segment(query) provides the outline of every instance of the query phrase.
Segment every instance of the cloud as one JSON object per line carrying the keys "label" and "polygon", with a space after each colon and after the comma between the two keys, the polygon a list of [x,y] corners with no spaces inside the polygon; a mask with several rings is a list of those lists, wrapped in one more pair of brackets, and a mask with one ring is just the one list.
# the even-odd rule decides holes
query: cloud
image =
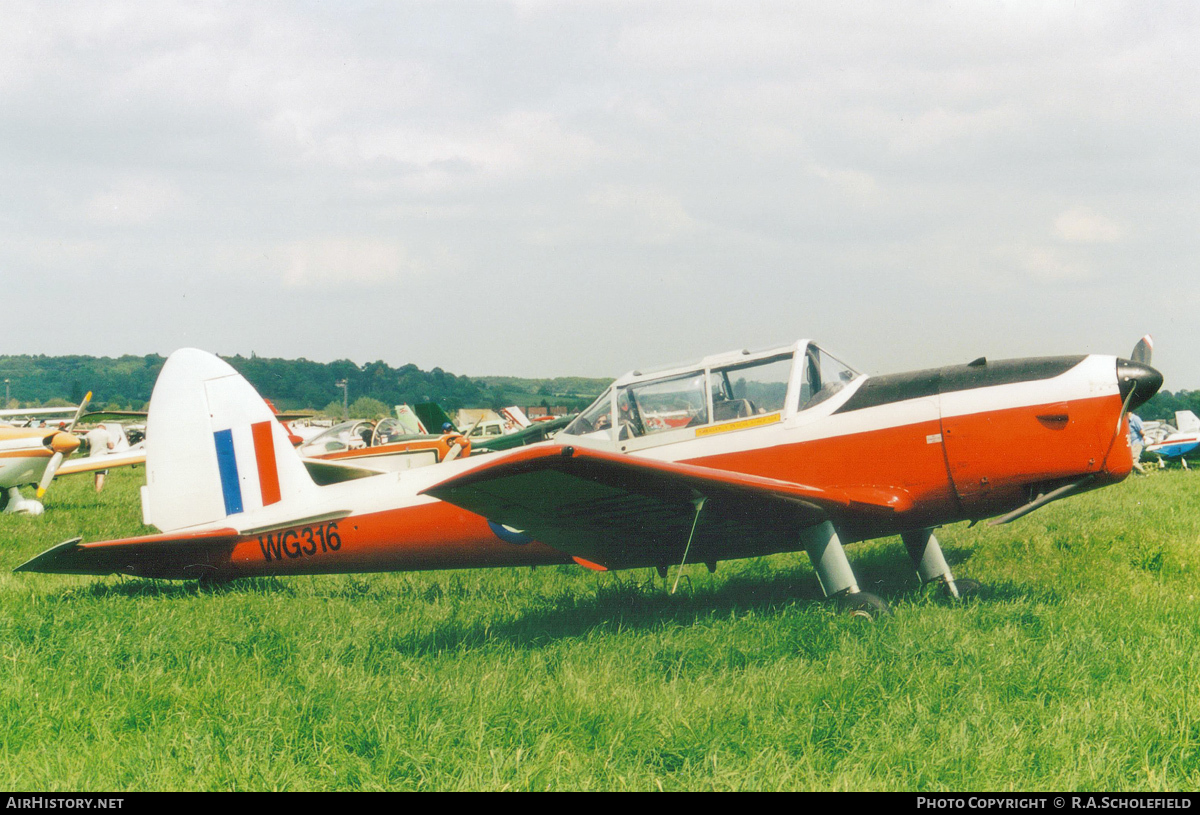
{"label": "cloud", "polygon": [[[413,261],[404,247],[397,241],[375,238],[328,237],[298,241],[278,246],[267,255],[278,271],[284,285],[294,288],[331,287],[339,288],[347,284],[377,284],[402,282],[422,277],[426,271],[421,265]],[[371,305],[370,297],[365,297],[364,306]]]}
{"label": "cloud", "polygon": [[1125,228],[1117,222],[1086,208],[1079,207],[1068,210],[1060,214],[1054,221],[1054,232],[1057,237],[1066,242],[1080,244],[1111,244],[1122,240],[1126,234]]}
{"label": "cloud", "polygon": [[594,209],[597,219],[618,223],[626,235],[641,243],[662,244],[676,240],[693,232],[697,227],[697,223],[687,212],[680,200],[666,191],[648,186],[610,184],[600,187],[589,196],[588,202]]}
{"label": "cloud", "polygon": [[[1080,321],[1064,311],[1053,328],[1028,301],[1067,292],[1105,308],[1113,281],[1133,270],[1183,278],[1198,262],[1195,132],[1200,118],[1199,7],[1186,4],[924,3],[755,2],[747,5],[548,2],[351,4],[9,2],[0,35],[0,271],[25,279],[108,280],[118,290],[142,292],[156,319],[136,327],[145,349],[153,350],[213,278],[240,291],[276,291],[290,304],[345,290],[341,308],[355,331],[315,334],[305,354],[327,358],[430,344],[430,363],[476,372],[500,320],[542,327],[547,341],[515,343],[494,358],[498,373],[620,370],[642,364],[659,331],[696,354],[756,336],[771,322],[824,333],[837,346],[860,333],[858,314],[901,314],[914,325],[952,324],[980,335],[998,325],[998,337],[1124,331],[1126,326]],[[395,300],[358,294],[449,281],[469,287],[502,279],[512,283],[451,331],[421,332],[393,320]],[[208,319],[203,326],[229,351],[292,343],[292,311],[250,319]],[[867,367],[883,370],[920,355],[927,334],[914,330],[859,355]],[[610,331],[614,313],[648,313],[611,343],[576,344],[568,337]],[[591,282],[635,276],[645,285],[616,287],[606,301]],[[8,347],[37,353],[40,341],[8,330]],[[73,337],[81,353],[98,350],[99,333]],[[723,298],[678,295],[720,287]],[[1199,361],[1179,381],[1200,382]]]}
{"label": "cloud", "polygon": [[114,183],[106,190],[92,197],[85,206],[85,214],[88,220],[102,225],[121,226],[140,226],[151,222],[178,207],[183,198],[175,183],[159,178],[145,177],[122,179]]}
{"label": "cloud", "polygon": [[1065,257],[1054,250],[1046,247],[1033,246],[1022,248],[1016,252],[1019,266],[1027,276],[1035,280],[1059,282],[1084,281],[1092,276],[1091,270],[1084,264],[1077,260]]}
{"label": "cloud", "polygon": [[868,172],[850,169],[835,169],[818,165],[811,168],[812,174],[825,181],[837,192],[858,204],[872,206],[883,202],[883,192],[876,178]]}

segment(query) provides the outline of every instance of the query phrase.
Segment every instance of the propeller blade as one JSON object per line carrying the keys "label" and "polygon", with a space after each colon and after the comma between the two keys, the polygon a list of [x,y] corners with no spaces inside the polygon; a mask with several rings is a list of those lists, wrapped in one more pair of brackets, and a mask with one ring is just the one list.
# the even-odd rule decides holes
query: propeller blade
{"label": "propeller blade", "polygon": [[66,428],[67,431],[72,430],[82,415],[92,398],[92,393],[90,390],[81,402],[74,417]]}
{"label": "propeller blade", "polygon": [[1151,335],[1147,334],[1141,338],[1134,347],[1130,357],[1132,362],[1150,365],[1151,361],[1153,346],[1153,341]]}
{"label": "propeller blade", "polygon": [[452,443],[450,449],[442,460],[444,462],[452,461],[457,458],[464,448],[464,443],[469,443],[469,436],[482,422],[484,418],[482,413],[474,424],[463,434],[461,440],[457,440]]}
{"label": "propeller blade", "polygon": [[40,500],[44,495],[62,463],[69,454],[79,447],[80,439],[68,432],[73,428],[92,398],[92,393],[89,391],[77,409],[75,416],[66,428],[47,437],[46,443],[54,452],[39,483],[35,496]]}
{"label": "propeller blade", "polygon": [[65,455],[61,452],[55,452],[51,458],[47,466],[36,492],[36,497],[40,500],[44,495],[55,475],[65,458]]}
{"label": "propeller blade", "polygon": [[463,435],[469,438],[471,434],[482,422],[485,416],[481,413],[479,417],[475,422]]}

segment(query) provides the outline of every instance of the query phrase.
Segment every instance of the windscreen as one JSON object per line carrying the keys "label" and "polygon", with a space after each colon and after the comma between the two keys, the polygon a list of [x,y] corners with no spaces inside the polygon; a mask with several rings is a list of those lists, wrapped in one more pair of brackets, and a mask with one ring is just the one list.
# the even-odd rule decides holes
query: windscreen
{"label": "windscreen", "polygon": [[603,393],[597,400],[571,422],[561,433],[568,435],[582,436],[596,432],[611,429],[611,388]]}

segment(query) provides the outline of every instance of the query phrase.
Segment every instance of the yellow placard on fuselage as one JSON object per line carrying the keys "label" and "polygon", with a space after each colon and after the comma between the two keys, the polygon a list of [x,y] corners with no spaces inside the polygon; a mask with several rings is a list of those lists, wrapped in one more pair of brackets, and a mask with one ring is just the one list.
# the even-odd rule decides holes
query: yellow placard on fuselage
{"label": "yellow placard on fuselage", "polygon": [[762,415],[749,418],[706,427],[697,428],[695,432],[696,437],[701,437],[721,433],[745,429],[767,425],[780,421],[781,413],[775,413]]}

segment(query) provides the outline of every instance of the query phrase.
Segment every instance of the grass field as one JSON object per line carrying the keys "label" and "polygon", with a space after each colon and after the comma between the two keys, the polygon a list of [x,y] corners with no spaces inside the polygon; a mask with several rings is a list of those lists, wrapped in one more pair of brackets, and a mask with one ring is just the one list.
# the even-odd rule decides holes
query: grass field
{"label": "grass field", "polygon": [[652,572],[597,574],[574,567],[250,580],[215,588],[160,581],[11,574],[11,567],[76,533],[92,539],[139,534],[138,472],[116,471],[99,497],[86,477],[56,481],[42,518],[0,516],[0,788],[33,790],[252,789],[620,789],[1151,790],[1200,788],[1200,472],[1162,471],[1050,506],[1007,527],[950,527],[938,533],[957,572],[985,583],[978,598],[957,606],[918,586],[897,538],[849,547],[862,584],[891,601],[896,616],[873,624],[837,615],[821,600],[811,569],[802,554],[722,564],[716,575],[692,566],[674,597]]}

